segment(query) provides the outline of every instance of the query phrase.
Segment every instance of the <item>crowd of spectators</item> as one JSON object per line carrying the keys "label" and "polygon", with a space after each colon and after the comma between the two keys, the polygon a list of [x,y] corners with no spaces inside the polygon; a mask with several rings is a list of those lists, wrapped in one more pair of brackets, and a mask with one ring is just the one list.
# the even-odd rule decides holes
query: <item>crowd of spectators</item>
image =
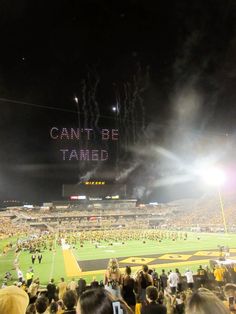
{"label": "crowd of spectators", "polygon": [[[214,232],[218,232],[224,230],[222,211],[219,199],[213,199],[211,200],[203,200],[189,205],[185,204],[181,204],[181,206],[177,206],[172,208],[172,209],[165,218],[166,227],[174,226],[190,230],[195,227],[199,227],[200,229]],[[236,205],[235,202],[230,202],[224,201],[223,207],[224,211],[224,218],[229,231],[230,230],[235,231],[236,225],[236,213],[235,209]],[[205,219],[206,217],[210,217],[210,221]]]}
{"label": "crowd of spectators", "polygon": [[12,222],[10,218],[6,217],[0,217],[0,240],[8,238],[10,238],[13,236],[19,236],[28,232],[29,228],[29,226],[23,226],[25,225],[18,226]]}
{"label": "crowd of spectators", "polygon": [[[12,285],[8,286],[12,280],[10,272],[6,273],[4,282],[0,290],[0,314],[31,314],[38,313],[47,314],[51,313],[60,314],[64,313],[79,314],[130,314],[165,313],[169,314],[212,313],[228,313],[236,311],[236,267],[232,265],[228,267],[217,265],[212,269],[200,266],[196,275],[188,268],[183,275],[178,269],[168,271],[167,274],[164,269],[159,275],[154,269],[149,269],[147,265],[134,274],[128,265],[123,274],[120,270],[116,259],[110,259],[103,281],[99,282],[95,279],[89,284],[82,278],[66,282],[62,277],[60,282],[56,284],[52,278],[46,287],[40,286],[40,278],[34,278],[31,271],[27,272],[26,279],[16,265],[18,280]],[[40,253],[41,249],[47,248],[53,250],[55,243],[63,238],[72,246],[78,243],[82,246],[85,241],[93,241],[96,246],[103,241],[110,243],[119,242],[124,242],[128,240],[150,240],[161,241],[166,238],[174,241],[178,239],[186,240],[188,236],[184,229],[197,223],[204,226],[207,213],[205,207],[200,212],[195,211],[187,212],[184,216],[182,211],[174,215],[170,210],[166,211],[162,208],[161,215],[165,216],[168,224],[176,227],[180,226],[184,231],[176,231],[152,229],[147,230],[142,228],[148,224],[148,220],[137,215],[133,226],[129,216],[125,218],[125,211],[120,211],[120,217],[107,217],[103,219],[104,230],[92,230],[88,232],[76,230],[68,234],[66,227],[71,224],[69,218],[79,214],[80,221],[73,224],[77,227],[83,224],[98,224],[98,219],[80,218],[85,214],[74,211],[62,213],[48,213],[49,217],[58,217],[63,218],[59,231],[59,236],[55,237],[53,231],[40,234],[36,237],[32,237],[22,242],[18,242],[15,251],[28,249],[30,253]],[[0,221],[0,239],[10,238],[14,236],[29,235],[30,225],[19,224],[4,216]],[[125,229],[109,230],[110,223],[124,224],[128,222],[129,230]],[[35,218],[39,222],[43,214],[31,212],[23,215],[21,219]],[[222,225],[222,217],[218,212],[211,221],[214,226]],[[159,208],[144,208],[142,213],[150,214]],[[11,245],[11,241],[3,248],[2,253],[6,254]],[[231,211],[226,208],[226,217],[228,220]],[[111,211],[106,210],[102,215],[108,215]],[[93,209],[94,214],[99,212]],[[140,221],[140,226],[136,223]]]}
{"label": "crowd of spectators", "polygon": [[[206,228],[211,231],[221,231],[223,228],[222,214],[219,203],[215,200],[211,200],[196,204],[184,203],[180,205],[167,204],[157,205],[156,206],[144,205],[141,207],[132,207],[127,209],[119,208],[91,208],[93,209],[84,208],[76,209],[76,206],[70,207],[66,209],[49,211],[33,210],[11,210],[10,213],[17,215],[20,222],[37,223],[58,224],[69,229],[71,220],[73,220],[74,227],[78,229],[83,228],[102,228],[104,229],[117,226],[130,227],[132,224],[141,227],[151,227],[156,226],[169,229],[178,228],[189,230],[192,228],[197,227],[204,229]],[[235,206],[227,203],[224,207],[225,220],[229,230],[236,228],[236,221]],[[206,222],[205,216],[211,217],[211,221]]]}
{"label": "crowd of spectators", "polygon": [[75,280],[73,277],[68,283],[63,278],[56,284],[52,278],[45,288],[41,286],[39,278],[34,278],[30,281],[20,278],[14,285],[8,286],[6,281],[5,285],[0,289],[0,314],[51,314],[49,313],[59,314],[65,313],[78,314],[115,314],[119,313],[128,314],[146,314],[150,313],[175,314],[179,314],[202,313],[202,314],[233,313],[236,309],[236,268],[228,267],[218,266],[211,270],[200,265],[195,276],[190,269],[186,269],[185,273],[182,275],[178,269],[172,270],[166,273],[164,269],[159,275],[154,269],[151,269],[145,265],[133,275],[130,266],[126,266],[124,274],[119,268],[117,259],[110,259],[103,281],[98,282],[95,277],[89,285],[82,277]]}

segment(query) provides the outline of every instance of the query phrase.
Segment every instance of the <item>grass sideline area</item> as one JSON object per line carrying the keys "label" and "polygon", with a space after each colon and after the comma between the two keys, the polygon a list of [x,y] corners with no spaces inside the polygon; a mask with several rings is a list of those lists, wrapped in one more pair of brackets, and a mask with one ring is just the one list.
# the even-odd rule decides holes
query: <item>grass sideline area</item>
{"label": "grass sideline area", "polygon": [[[92,243],[85,242],[82,248],[78,244],[74,247],[63,248],[55,243],[55,247],[54,251],[46,250],[42,252],[43,257],[41,265],[36,259],[34,266],[32,265],[31,258],[31,254],[27,251],[22,251],[16,254],[13,245],[13,249],[8,251],[6,255],[0,255],[0,286],[6,271],[10,271],[13,276],[13,281],[17,280],[16,272],[14,269],[14,260],[18,257],[20,267],[24,275],[31,265],[34,270],[34,278],[39,277],[42,285],[46,285],[50,278],[54,278],[57,283],[63,276],[68,282],[73,276],[76,280],[81,276],[90,282],[94,276],[99,280],[103,280],[105,270],[109,259],[114,257],[118,259],[121,270],[127,265],[131,265],[133,273],[139,269],[142,264],[147,264],[152,268],[154,267],[159,274],[162,268],[168,270],[178,267],[182,273],[189,267],[195,272],[200,264],[205,265],[209,265],[209,259],[216,259],[219,252],[217,245],[228,246],[231,250],[231,255],[236,257],[236,234],[206,233],[202,233],[198,234],[189,232],[187,240],[180,239],[173,241],[170,239],[165,239],[160,243],[156,241],[146,240],[144,244],[142,240],[131,240],[124,243],[115,243],[111,246],[105,242],[97,246]],[[0,241],[0,248],[10,241],[14,244],[16,241],[16,237],[5,239]],[[196,256],[193,252],[197,252]]]}

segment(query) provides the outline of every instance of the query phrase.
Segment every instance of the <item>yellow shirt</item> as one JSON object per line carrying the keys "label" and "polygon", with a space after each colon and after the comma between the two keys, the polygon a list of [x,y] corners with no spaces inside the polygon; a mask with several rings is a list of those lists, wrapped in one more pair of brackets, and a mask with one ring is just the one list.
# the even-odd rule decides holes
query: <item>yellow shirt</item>
{"label": "yellow shirt", "polygon": [[62,298],[67,289],[67,285],[66,282],[61,282],[58,284],[59,294],[59,299],[63,299]]}
{"label": "yellow shirt", "polygon": [[141,314],[141,310],[142,304],[140,303],[136,303],[135,308],[135,314]]}
{"label": "yellow shirt", "polygon": [[216,281],[221,282],[222,282],[224,278],[223,279],[224,269],[220,268],[216,268],[214,271],[214,276]]}

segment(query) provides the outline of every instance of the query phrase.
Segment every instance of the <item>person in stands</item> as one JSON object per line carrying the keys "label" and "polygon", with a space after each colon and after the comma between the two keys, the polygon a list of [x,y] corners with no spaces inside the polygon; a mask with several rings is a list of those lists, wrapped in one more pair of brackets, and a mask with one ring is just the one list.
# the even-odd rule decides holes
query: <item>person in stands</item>
{"label": "person in stands", "polygon": [[58,285],[57,287],[58,289],[58,293],[59,299],[63,299],[62,298],[67,289],[67,285],[63,277],[62,276],[61,281]]}
{"label": "person in stands", "polygon": [[121,274],[118,263],[117,259],[113,259],[110,259],[108,265],[105,275],[105,289],[106,289],[112,294],[117,297],[120,297],[121,295],[120,284],[121,286]]}
{"label": "person in stands", "polygon": [[49,300],[49,303],[51,303],[52,299],[56,300],[56,286],[54,282],[54,279],[51,279],[50,283],[48,283],[47,288],[47,296]]}
{"label": "person in stands", "polygon": [[29,304],[26,310],[25,314],[37,314],[36,311],[36,307],[34,303],[33,304]]}
{"label": "person in stands", "polygon": [[230,308],[230,311],[235,313],[236,311],[236,285],[231,283],[229,283],[224,286],[224,293],[226,298],[226,302],[225,300],[224,303],[229,310]]}
{"label": "person in stands", "polygon": [[40,296],[36,301],[35,303],[37,314],[48,314],[47,309],[49,303],[47,298],[44,296]]}
{"label": "person in stands", "polygon": [[160,289],[163,291],[166,289],[167,285],[168,278],[167,274],[166,274],[164,269],[162,269],[162,272],[160,276]]}
{"label": "person in stands", "polygon": [[186,308],[186,314],[228,314],[230,313],[226,306],[224,304],[216,295],[209,290],[205,288],[200,288],[188,298]]}
{"label": "person in stands", "polygon": [[67,288],[70,290],[74,290],[72,291],[76,292],[77,284],[74,278],[72,278],[72,279],[68,285]]}
{"label": "person in stands", "polygon": [[100,285],[98,281],[97,281],[95,276],[94,276],[92,281],[90,285],[90,287],[94,289],[99,287]]}
{"label": "person in stands", "polygon": [[202,265],[199,265],[199,267],[197,271],[198,286],[200,287],[204,287],[206,283],[206,272],[204,268],[203,269]]}
{"label": "person in stands", "polygon": [[146,298],[148,302],[148,304],[143,306],[141,310],[141,314],[166,314],[167,312],[167,307],[161,304],[158,304],[157,300],[158,298],[158,291],[156,287],[154,286],[148,286],[146,289]]}
{"label": "person in stands", "polygon": [[143,265],[142,268],[142,270],[138,272],[137,282],[138,286],[138,293],[140,297],[141,303],[143,303],[143,305],[146,301],[146,288],[149,286],[153,286],[153,280],[152,276],[148,273],[148,267],[147,265]]}
{"label": "person in stands", "polygon": [[194,280],[192,271],[188,269],[186,269],[185,275],[187,283],[188,288],[192,290],[194,286]]}
{"label": "person in stands", "polygon": [[66,314],[76,314],[75,305],[76,307],[77,299],[75,291],[71,290],[67,291],[66,291],[63,296],[63,302],[66,308],[64,312]]}
{"label": "person in stands", "polygon": [[170,271],[170,273],[168,277],[168,280],[172,295],[173,293],[174,295],[177,291],[178,284],[179,280],[179,277],[177,273],[173,271],[174,272]]}
{"label": "person in stands", "polygon": [[123,309],[123,314],[133,314],[133,312],[128,306],[125,302],[120,299],[115,298],[110,292],[105,289],[101,288],[96,288],[98,289],[91,289],[87,290],[81,295],[77,304],[76,313],[79,314],[107,314],[122,313],[121,309],[122,311]]}
{"label": "person in stands", "polygon": [[224,284],[224,274],[225,270],[222,266],[216,265],[215,268],[214,273],[215,281],[217,282],[218,286],[222,287]]}
{"label": "person in stands", "polygon": [[134,310],[135,308],[136,300],[134,291],[135,285],[135,281],[131,276],[131,268],[128,266],[126,266],[125,271],[125,273],[122,280],[122,296],[126,303]]}
{"label": "person in stands", "polygon": [[30,298],[30,303],[34,303],[36,301],[37,297],[38,289],[39,289],[39,285],[40,283],[38,278],[34,280],[31,284],[28,289],[28,294]]}
{"label": "person in stands", "polygon": [[26,292],[19,288],[15,286],[10,286],[3,289],[0,289],[0,313],[3,314],[25,314],[27,307],[29,303],[29,298]]}
{"label": "person in stands", "polygon": [[84,278],[83,280],[82,276],[78,281],[77,287],[76,288],[77,296],[79,297],[86,289],[86,282]]}
{"label": "person in stands", "polygon": [[58,312],[58,306],[57,302],[53,301],[50,305],[49,312],[51,314],[57,314]]}

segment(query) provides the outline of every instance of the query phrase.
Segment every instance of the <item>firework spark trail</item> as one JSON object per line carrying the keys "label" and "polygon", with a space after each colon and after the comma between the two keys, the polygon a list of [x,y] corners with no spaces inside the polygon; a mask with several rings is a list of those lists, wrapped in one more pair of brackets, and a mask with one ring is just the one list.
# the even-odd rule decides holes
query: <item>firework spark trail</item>
{"label": "firework spark trail", "polygon": [[[76,102],[77,111],[78,121],[78,127],[80,131],[81,128],[81,116],[80,105],[79,101],[81,101],[79,100],[77,101]],[[81,147],[81,139],[78,141],[76,141],[76,145],[79,151]],[[78,168],[80,171],[80,164],[78,161]]]}
{"label": "firework spark trail", "polygon": [[125,107],[127,115],[126,114],[125,125],[125,129],[126,145],[126,152],[127,150],[129,145],[130,139],[130,120],[129,103],[129,94],[128,83],[126,83],[125,86]]}
{"label": "firework spark trail", "polygon": [[116,145],[117,149],[116,154],[116,165],[118,171],[118,164],[120,163],[120,159],[121,145],[120,147],[121,140],[121,136],[122,118],[123,112],[121,106],[121,101],[119,92],[117,88],[116,88],[115,92],[116,106],[116,129],[118,129],[119,135],[119,141],[117,141]]}
{"label": "firework spark trail", "polygon": [[87,85],[86,87],[86,82],[84,79],[82,82],[82,107],[84,118],[84,128],[87,128],[88,126],[88,113],[86,108],[87,106],[86,95]]}
{"label": "firework spark trail", "polygon": [[[143,97],[141,96],[141,92],[142,93],[148,89],[150,82],[150,78],[149,67],[147,67],[146,70],[144,81],[144,85],[140,87],[140,93],[138,97],[140,106],[141,108],[142,128],[141,126],[143,136],[145,134],[146,124],[146,112],[145,110]],[[141,80],[141,77],[140,78]]]}
{"label": "firework spark trail", "polygon": [[[149,87],[149,68],[146,68],[145,76],[143,77],[142,71],[140,66],[139,66],[136,73],[133,77],[131,82],[127,82],[123,83],[122,93],[116,89],[116,99],[119,104],[119,124],[122,128],[120,134],[120,138],[122,138],[123,147],[125,152],[127,152],[130,146],[137,143],[138,139],[140,139],[145,135],[146,125],[146,114],[144,104],[144,100],[141,94]],[[141,110],[141,118],[138,120],[139,114]],[[141,128],[138,128],[139,124],[141,124]]]}
{"label": "firework spark trail", "polygon": [[97,88],[100,80],[98,79],[100,78],[96,78],[96,79],[95,83],[93,87],[92,98],[94,104],[95,114],[95,120],[94,125],[97,129],[98,126],[98,124],[100,117],[100,112],[99,105],[96,99]]}
{"label": "firework spark trail", "polygon": [[133,83],[133,87],[134,85],[133,89],[131,85],[130,89],[131,88],[132,97],[130,102],[131,106],[132,129],[133,139],[133,144],[137,143],[136,142],[136,104],[137,90],[136,77],[134,74]]}
{"label": "firework spark trail", "polygon": [[129,127],[128,138],[128,145],[133,144],[134,144],[134,140],[135,138],[134,134],[133,113],[132,92],[131,85],[128,81],[127,86],[128,97],[127,101],[128,117],[127,124]]}
{"label": "firework spark trail", "polygon": [[129,115],[128,108],[128,93],[127,86],[128,85],[124,84],[124,102],[123,100],[124,106],[124,113],[123,126],[124,140],[125,146],[125,150],[127,153],[128,145],[128,140],[129,130],[127,133],[128,127],[127,128]]}
{"label": "firework spark trail", "polygon": [[86,111],[88,107],[88,114],[90,119],[89,119],[88,123],[88,127],[93,127],[94,125],[94,112],[93,107],[92,92],[93,84],[92,86],[92,81],[91,77],[90,72],[87,73],[86,86],[86,107],[85,109]]}
{"label": "firework spark trail", "polygon": [[88,103],[87,101],[89,112],[90,120],[89,127],[92,127],[93,129],[95,118],[93,105],[92,94],[91,90],[89,90],[88,95]]}
{"label": "firework spark trail", "polygon": [[142,97],[140,96],[138,96],[139,103],[141,108],[141,113],[142,123],[141,125],[142,135],[144,135],[146,126],[145,123],[145,109],[143,104],[144,102]]}

